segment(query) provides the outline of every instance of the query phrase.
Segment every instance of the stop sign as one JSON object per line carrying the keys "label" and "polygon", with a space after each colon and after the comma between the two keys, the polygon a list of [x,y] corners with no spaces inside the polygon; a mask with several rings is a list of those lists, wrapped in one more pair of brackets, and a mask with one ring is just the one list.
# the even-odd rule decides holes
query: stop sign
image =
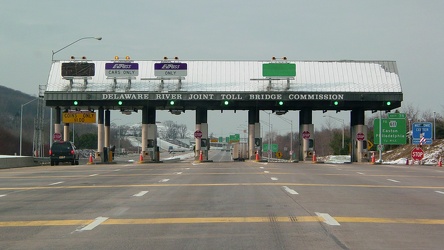
{"label": "stop sign", "polygon": [[413,160],[418,160],[416,161],[422,160],[424,156],[424,152],[421,148],[418,147],[414,148],[411,152],[411,156]]}
{"label": "stop sign", "polygon": [[310,132],[308,131],[303,131],[302,134],[303,139],[309,139],[310,137]]}
{"label": "stop sign", "polygon": [[358,134],[357,132],[356,139],[359,141],[363,141],[365,138],[364,133],[360,132]]}
{"label": "stop sign", "polygon": [[202,131],[198,130],[197,129],[194,133],[194,137],[197,138],[201,138],[202,136]]}
{"label": "stop sign", "polygon": [[54,133],[53,136],[53,141],[60,141],[62,138],[60,133]]}

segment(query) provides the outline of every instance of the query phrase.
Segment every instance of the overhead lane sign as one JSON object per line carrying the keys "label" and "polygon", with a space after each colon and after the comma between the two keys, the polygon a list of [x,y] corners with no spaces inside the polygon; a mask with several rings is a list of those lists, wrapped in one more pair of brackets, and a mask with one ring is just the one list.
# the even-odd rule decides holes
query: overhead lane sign
{"label": "overhead lane sign", "polygon": [[262,73],[263,77],[295,77],[296,75],[296,64],[292,63],[266,63],[262,65]]}
{"label": "overhead lane sign", "polygon": [[123,62],[116,62],[112,63],[106,63],[105,66],[105,75],[109,77],[121,78],[125,78],[138,76],[139,72],[139,64],[137,63]]}
{"label": "overhead lane sign", "polygon": [[154,73],[156,77],[168,78],[181,77],[187,76],[187,64],[185,63],[171,62],[163,62],[161,63],[155,63],[154,66]]}
{"label": "overhead lane sign", "polygon": [[62,117],[62,119],[63,123],[96,123],[96,113],[92,111],[70,111],[66,112],[63,112]]}

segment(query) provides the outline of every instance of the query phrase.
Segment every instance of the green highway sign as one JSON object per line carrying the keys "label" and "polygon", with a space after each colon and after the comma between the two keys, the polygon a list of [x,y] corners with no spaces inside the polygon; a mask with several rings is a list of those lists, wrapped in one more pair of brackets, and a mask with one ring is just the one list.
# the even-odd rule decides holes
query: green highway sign
{"label": "green highway sign", "polygon": [[[278,144],[271,144],[271,151],[274,152],[278,152]],[[265,152],[269,151],[269,144],[263,144],[263,148],[262,151]]]}
{"label": "green highway sign", "polygon": [[397,119],[404,119],[406,118],[406,114],[404,113],[388,113],[387,116],[388,118]]}
{"label": "green highway sign", "polygon": [[292,63],[264,63],[262,66],[262,75],[265,77],[295,77],[296,75],[296,64]]}
{"label": "green highway sign", "polygon": [[235,142],[239,142],[240,140],[240,134],[233,134],[235,135],[230,135],[229,141],[230,143]]}
{"label": "green highway sign", "polygon": [[[406,118],[383,118],[381,121],[381,143],[385,145],[402,145],[406,144]],[[379,145],[380,141],[380,119],[374,119],[374,143]]]}

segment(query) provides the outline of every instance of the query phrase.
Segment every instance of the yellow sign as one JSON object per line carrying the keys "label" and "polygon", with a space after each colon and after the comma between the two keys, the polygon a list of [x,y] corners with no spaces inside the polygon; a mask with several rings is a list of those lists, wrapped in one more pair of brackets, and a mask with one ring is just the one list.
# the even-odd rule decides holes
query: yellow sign
{"label": "yellow sign", "polygon": [[280,159],[281,157],[282,159],[282,152],[278,151],[277,153],[276,151],[276,157]]}
{"label": "yellow sign", "polygon": [[211,137],[210,142],[218,142],[219,141],[218,138],[212,138]]}
{"label": "yellow sign", "polygon": [[368,140],[367,143],[367,150],[369,150],[375,145],[370,141]]}
{"label": "yellow sign", "polygon": [[91,111],[71,111],[67,112],[63,112],[62,117],[63,124],[64,123],[96,123],[96,113]]}

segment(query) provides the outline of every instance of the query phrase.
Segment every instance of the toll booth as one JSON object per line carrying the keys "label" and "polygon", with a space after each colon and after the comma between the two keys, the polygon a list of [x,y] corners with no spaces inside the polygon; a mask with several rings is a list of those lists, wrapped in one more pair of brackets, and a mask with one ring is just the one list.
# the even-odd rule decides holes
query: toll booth
{"label": "toll booth", "polygon": [[160,161],[160,149],[157,145],[156,139],[148,139],[147,142],[147,146],[145,155],[149,156],[149,159],[151,159],[151,161],[155,161],[156,162]]}

